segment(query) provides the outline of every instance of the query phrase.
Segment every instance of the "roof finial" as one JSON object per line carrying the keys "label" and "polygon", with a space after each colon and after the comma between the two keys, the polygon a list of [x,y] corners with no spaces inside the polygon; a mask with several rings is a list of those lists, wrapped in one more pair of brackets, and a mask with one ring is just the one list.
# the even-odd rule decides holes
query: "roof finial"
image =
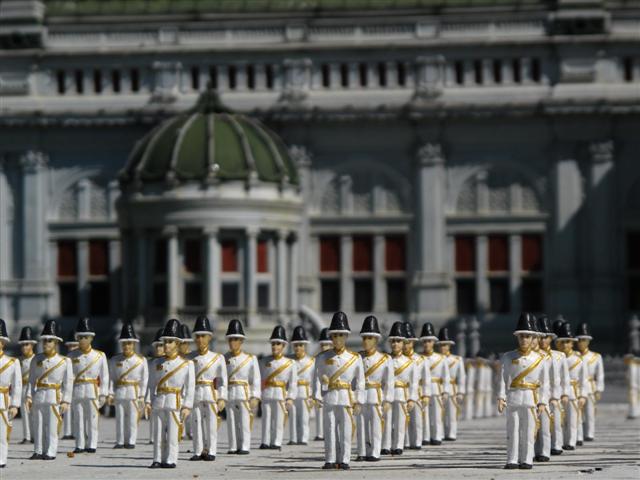
{"label": "roof finial", "polygon": [[206,89],[200,96],[194,108],[194,111],[202,114],[217,113],[232,113],[231,109],[224,105],[217,90],[212,87],[211,81],[209,81]]}

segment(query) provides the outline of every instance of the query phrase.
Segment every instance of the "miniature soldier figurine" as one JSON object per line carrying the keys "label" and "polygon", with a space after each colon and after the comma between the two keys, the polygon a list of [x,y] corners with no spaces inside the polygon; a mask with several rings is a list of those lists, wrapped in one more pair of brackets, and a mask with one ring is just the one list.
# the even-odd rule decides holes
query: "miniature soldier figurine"
{"label": "miniature soldier figurine", "polygon": [[22,394],[22,375],[20,362],[15,359],[4,354],[4,348],[10,341],[7,333],[5,321],[0,318],[0,469],[5,468],[7,463],[8,449],[8,444],[12,426],[12,420],[17,414],[21,404]]}
{"label": "miniature soldier figurine", "polygon": [[261,377],[264,383],[261,399],[262,403],[262,438],[260,449],[281,450],[284,427],[288,417],[288,412],[291,408],[296,397],[297,387],[297,367],[295,361],[284,356],[287,343],[285,328],[279,325],[274,328],[270,339],[272,355],[264,358],[260,365]]}
{"label": "miniature soldier figurine", "polygon": [[104,405],[108,392],[109,378],[107,356],[101,351],[92,349],[92,342],[95,334],[87,318],[83,318],[78,323],[75,335],[79,345],[79,349],[72,352],[69,356],[71,360],[74,374],[74,384],[72,404],[74,420],[74,427],[75,445],[74,453],[95,453],[98,442],[98,429],[99,409]]}
{"label": "miniature soldier figurine", "polygon": [[346,341],[350,330],[346,314],[340,311],[335,313],[332,318],[328,333],[333,345],[333,349],[320,353],[316,359],[312,384],[315,389],[314,395],[317,401],[322,403],[324,409],[323,413],[325,461],[323,469],[338,469],[349,470],[352,436],[355,432],[355,424],[354,415],[358,415],[364,398],[365,383],[363,365],[360,355],[346,349]]}
{"label": "miniature soldier figurine", "polygon": [[[164,357],[164,347],[163,343],[160,339],[162,335],[164,329],[161,328],[156,331],[156,334],[152,343],[153,352],[151,360],[160,358]],[[150,433],[149,444],[153,444],[154,439],[155,435],[154,430],[154,425],[157,423],[154,419],[156,412],[152,410],[150,417]],[[145,398],[153,393],[149,391],[149,383],[147,383],[147,391],[145,395]],[[145,418],[149,416],[147,414],[145,411]]]}
{"label": "miniature soldier figurine", "polygon": [[[428,402],[427,398],[430,394],[430,390],[423,392],[422,390],[430,386],[430,372],[423,356],[414,351],[414,346],[417,338],[412,325],[408,322],[404,322],[403,325],[405,336],[403,343],[403,354],[412,360],[417,370],[418,380],[417,392],[418,398],[424,402]],[[423,432],[424,414],[422,408],[407,408],[409,422],[405,434],[404,445],[411,450],[421,450],[423,441]],[[393,368],[397,368],[396,364]]]}
{"label": "miniature soldier figurine", "polygon": [[[389,449],[392,455],[402,455],[405,442],[405,435],[406,429],[410,424],[410,412],[417,408],[417,403],[419,399],[418,389],[420,378],[420,372],[419,367],[412,357],[404,353],[404,346],[408,335],[412,336],[412,332],[407,330],[406,325],[401,322],[396,322],[392,325],[388,338],[390,345],[394,380],[393,387],[393,402],[390,410],[385,419],[385,427],[384,450]],[[421,415],[416,421],[422,421]]]}
{"label": "miniature soldier figurine", "polygon": [[225,354],[228,380],[227,424],[229,442],[229,454],[245,455],[250,453],[251,434],[253,426],[253,420],[261,398],[261,381],[259,365],[255,356],[241,351],[245,336],[241,322],[234,318],[229,324],[226,335],[230,351]]}
{"label": "miniature soldier figurine", "polygon": [[116,442],[115,449],[135,449],[139,421],[144,409],[144,400],[147,389],[148,375],[148,366],[147,359],[135,352],[135,346],[139,341],[131,324],[126,322],[122,328],[119,340],[122,349],[122,353],[111,358],[109,362],[109,392],[108,401],[109,405],[115,405],[116,429]]}
{"label": "miniature soldier figurine", "polygon": [[475,418],[485,418],[493,415],[493,404],[494,400],[493,391],[493,370],[490,365],[487,356],[484,352],[480,351],[476,354],[475,363],[475,375],[476,379],[475,384]]}
{"label": "miniature soldier figurine", "polygon": [[[316,441],[320,441],[324,440],[323,413],[322,405],[319,402],[316,406],[316,435],[314,439]],[[324,327],[320,332],[318,340],[320,351],[316,356],[316,359],[319,353],[333,349],[333,344],[330,339],[328,333],[328,328]]]}
{"label": "miniature soldier figurine", "polygon": [[[190,360],[193,358],[193,353],[192,355],[191,348],[193,343],[193,339],[189,327],[185,324],[180,324],[180,333],[179,354],[182,358]],[[184,424],[183,433],[192,440],[192,419]]]}
{"label": "miniature soldier figurine", "polygon": [[569,322],[564,322],[558,326],[556,344],[558,348],[565,354],[569,377],[569,383],[571,387],[569,390],[569,406],[566,410],[564,425],[563,436],[564,443],[563,450],[574,450],[577,444],[578,432],[578,425],[581,420],[581,413],[586,401],[585,397],[589,390],[588,377],[588,371],[581,357],[577,352],[573,350],[573,344],[576,340],[572,334]]}
{"label": "miniature soldier figurine", "polygon": [[[63,416],[63,428],[62,432],[63,434],[62,439],[67,440],[74,439],[73,428],[73,409],[69,408]],[[64,343],[67,353],[67,357],[72,352],[79,348],[78,342],[75,337],[75,330],[71,330]]]}
{"label": "miniature soldier figurine", "polygon": [[626,373],[626,377],[628,388],[628,396],[629,406],[627,419],[634,419],[640,416],[640,350],[631,350],[624,358],[624,362],[627,368]]}
{"label": "miniature soldier figurine", "polygon": [[470,420],[474,418],[475,410],[475,405],[477,402],[476,388],[477,378],[476,380],[477,372],[477,368],[479,364],[478,359],[471,356],[464,359],[464,364],[466,376],[466,387],[465,385],[466,392],[464,404],[464,420]]}
{"label": "miniature soldier figurine", "polygon": [[360,333],[362,338],[363,350],[361,354],[365,376],[365,390],[361,413],[357,418],[357,429],[358,455],[355,461],[370,461],[374,462],[380,460],[383,434],[385,430],[385,418],[390,410],[395,395],[394,386],[393,362],[388,354],[378,351],[378,343],[381,336],[377,318],[373,316],[367,316],[364,321]]}
{"label": "miniature soldier figurine", "polygon": [[587,323],[581,323],[578,327],[576,336],[577,340],[577,348],[585,363],[589,382],[589,388],[584,409],[583,423],[579,427],[579,439],[580,441],[581,426],[584,430],[584,441],[593,441],[595,434],[595,426],[596,404],[600,399],[601,395],[604,390],[604,371],[602,358],[600,354],[589,350],[589,345],[592,339]]}
{"label": "miniature soldier figurine", "polygon": [[437,445],[441,445],[444,434],[444,424],[445,406],[448,401],[451,390],[450,374],[447,361],[445,356],[434,351],[434,347],[439,338],[435,334],[433,325],[427,321],[423,327],[420,339],[423,343],[425,363],[428,366],[431,378],[431,401],[428,402],[428,413],[429,427],[427,432],[423,436],[423,444]]}
{"label": "miniature soldier figurine", "polygon": [[439,333],[439,339],[437,343],[441,354],[447,358],[450,377],[450,382],[452,389],[452,393],[445,405],[445,441],[455,441],[457,437],[457,421],[464,398],[466,383],[466,377],[463,360],[460,356],[451,354],[451,346],[456,343],[449,338],[449,332],[447,327],[442,327]]}
{"label": "miniature soldier figurine", "polygon": [[31,433],[33,425],[33,418],[30,411],[26,407],[29,372],[32,360],[35,354],[35,346],[37,342],[33,336],[32,328],[27,326],[22,328],[19,341],[21,352],[20,362],[22,386],[21,407],[21,412],[24,436],[21,442],[23,444],[33,441]]}
{"label": "miniature soldier figurine", "polygon": [[29,459],[36,460],[54,460],[57,454],[58,439],[62,425],[62,417],[69,408],[71,402],[73,390],[73,371],[70,359],[57,353],[58,343],[62,341],[57,332],[55,320],[48,320],[45,324],[40,339],[44,351],[36,355],[32,361],[29,376],[29,383],[27,407],[33,413],[34,454]]}
{"label": "miniature soldier figurine", "polygon": [[[556,377],[552,375],[553,361],[552,357],[546,350],[546,345],[551,341],[545,337],[550,331],[549,325],[544,323],[546,316],[542,316],[540,319],[536,319],[535,327],[538,333],[534,338],[532,344],[532,350],[542,356],[543,360],[540,366],[545,369],[546,385],[541,385],[540,389],[546,389],[548,396],[548,404],[544,406],[538,418],[534,446],[534,460],[538,462],[548,462],[550,458],[551,440],[551,414],[549,405],[554,394],[559,388],[559,384],[554,383]],[[544,342],[545,349],[542,348]]]}
{"label": "miniature soldier figurine", "polygon": [[297,385],[295,399],[291,411],[289,424],[290,426],[290,440],[289,445],[307,445],[309,440],[309,432],[310,428],[309,423],[310,412],[314,403],[311,388],[311,383],[315,362],[315,358],[307,355],[306,348],[309,342],[307,338],[305,330],[302,326],[296,326],[293,331],[291,342],[294,352],[294,360],[296,364],[297,378]]}
{"label": "miniature soldier figurine", "polygon": [[194,408],[191,416],[194,454],[189,460],[214,461],[217,453],[217,433],[220,420],[219,414],[225,407],[227,396],[227,372],[225,360],[223,355],[209,350],[209,346],[213,336],[213,331],[208,318],[200,315],[196,320],[193,333],[197,350],[193,358],[195,369],[195,385]]}
{"label": "miniature soldier figurine", "polygon": [[498,396],[499,411],[506,410],[507,420],[507,461],[505,469],[531,469],[533,464],[535,433],[539,417],[548,402],[548,381],[546,377],[547,370],[543,364],[545,357],[533,350],[533,339],[538,335],[535,316],[524,312],[519,318],[514,334],[518,342],[518,349],[505,353],[502,357],[502,363],[500,389]]}
{"label": "miniature soldier figurine", "polygon": [[154,430],[154,438],[153,461],[149,468],[175,468],[178,460],[179,444],[184,423],[188,417],[193,406],[195,383],[194,363],[189,360],[182,358],[179,354],[179,345],[181,341],[180,322],[175,319],[169,319],[166,324],[160,338],[164,345],[165,357],[153,360],[149,374],[149,386],[145,403],[145,408],[147,415],[153,410],[157,414],[152,418],[155,423]]}

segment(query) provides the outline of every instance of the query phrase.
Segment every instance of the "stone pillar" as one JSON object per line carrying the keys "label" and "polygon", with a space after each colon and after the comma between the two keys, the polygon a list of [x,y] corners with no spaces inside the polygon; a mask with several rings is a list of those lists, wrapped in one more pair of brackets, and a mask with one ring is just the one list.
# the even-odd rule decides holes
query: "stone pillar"
{"label": "stone pillar", "polygon": [[288,275],[289,283],[289,300],[288,309],[292,318],[296,318],[297,313],[299,310],[299,300],[298,296],[299,286],[298,288],[299,270],[298,266],[299,264],[299,236],[294,231],[289,238],[289,263],[288,261],[289,269]]}
{"label": "stone pillar", "polygon": [[110,239],[108,244],[109,254],[109,278],[111,295],[110,296],[110,313],[112,316],[119,317],[121,312],[119,296],[120,290],[120,283],[122,263],[121,258],[121,244],[120,240],[114,239]]}
{"label": "stone pillar", "polygon": [[288,322],[286,316],[287,306],[287,232],[283,230],[278,230],[276,233],[276,272],[276,309],[280,324],[284,325]]}
{"label": "stone pillar", "polygon": [[178,313],[179,303],[179,276],[179,262],[178,239],[178,229],[175,227],[166,227],[163,233],[167,240],[167,316],[174,316]]}
{"label": "stone pillar", "polygon": [[414,323],[421,324],[425,321],[435,320],[439,324],[449,315],[449,278],[446,269],[446,240],[444,210],[445,183],[444,156],[441,145],[437,143],[427,143],[418,150],[415,175],[415,199],[416,205],[415,230],[416,269],[413,282],[415,312],[414,313]]}
{"label": "stone pillar", "polygon": [[46,237],[46,207],[48,202],[47,195],[46,172],[47,156],[41,152],[29,151],[19,159],[22,170],[22,199],[15,205],[22,204],[22,225],[21,246],[15,245],[13,254],[17,255],[19,250],[22,249],[22,278],[32,280],[46,281],[47,248]]}
{"label": "stone pillar", "polygon": [[385,276],[385,236],[381,234],[377,234],[374,238],[373,252],[374,256],[373,267],[374,282],[373,287],[374,296],[373,311],[379,314],[387,311],[387,294]]}
{"label": "stone pillar", "polygon": [[119,186],[117,181],[112,181],[108,183],[107,190],[107,214],[109,219],[115,221],[117,218],[117,213],[115,203],[117,198],[119,194]]}
{"label": "stone pillar", "polygon": [[136,230],[134,234],[136,241],[136,261],[137,283],[136,287],[137,295],[136,309],[138,318],[144,317],[147,304],[147,299],[148,285],[147,278],[149,277],[148,272],[147,252],[148,238],[146,232],[143,230]]}
{"label": "stone pillar", "polygon": [[341,238],[340,281],[341,299],[341,310],[349,313],[354,311],[354,294],[352,273],[353,257],[353,248],[352,237],[349,235],[342,235]]}
{"label": "stone pillar", "polygon": [[86,221],[90,219],[90,209],[91,185],[89,180],[85,178],[77,182],[78,215],[78,219]]}
{"label": "stone pillar", "polygon": [[467,350],[466,347],[466,337],[467,323],[464,318],[460,318],[457,323],[456,328],[456,353],[462,357],[466,357]]}
{"label": "stone pillar", "polygon": [[121,306],[123,310],[123,320],[130,320],[132,311],[131,304],[131,279],[132,273],[131,262],[132,258],[131,243],[131,230],[127,229],[121,229],[121,280],[120,284]]}
{"label": "stone pillar", "polygon": [[487,275],[488,267],[488,237],[485,235],[479,235],[474,238],[476,238],[476,296],[477,302],[476,311],[482,315],[482,314],[490,309],[490,300],[489,283]]}
{"label": "stone pillar", "polygon": [[80,240],[76,242],[77,256],[77,277],[78,299],[78,313],[80,317],[85,317],[89,316],[89,288],[90,288],[88,280],[89,268],[89,244],[88,240]]}
{"label": "stone pillar", "polygon": [[480,323],[475,316],[470,319],[469,325],[470,330],[469,337],[469,352],[468,352],[471,356],[475,356],[481,348],[480,335],[479,329],[480,327]]}
{"label": "stone pillar", "polygon": [[[8,247],[9,243],[8,235],[9,197],[9,189],[5,173],[5,166],[6,160],[0,155],[0,289],[2,286],[2,282],[9,279],[9,262],[10,256]],[[6,316],[1,305],[0,307],[0,314]],[[0,297],[0,303],[3,303],[3,299]]]}
{"label": "stone pillar", "polygon": [[510,311],[518,315],[521,310],[521,287],[522,283],[521,279],[522,265],[522,246],[521,235],[513,234],[509,236],[509,280],[510,302]]}
{"label": "stone pillar", "polygon": [[206,307],[207,315],[211,319],[215,318],[220,307],[221,303],[221,290],[220,275],[221,271],[220,258],[220,246],[218,238],[218,230],[214,228],[208,228],[204,231],[206,244],[206,293]]}
{"label": "stone pillar", "polygon": [[257,241],[258,229],[251,228],[246,230],[246,249],[245,251],[246,257],[245,267],[246,271],[245,276],[246,281],[245,286],[246,312],[247,326],[251,326],[255,324],[256,320],[257,306],[257,284],[256,280],[257,260]]}
{"label": "stone pillar", "polygon": [[629,324],[629,348],[635,350],[640,349],[640,320],[637,315],[633,315],[629,321],[628,326]]}

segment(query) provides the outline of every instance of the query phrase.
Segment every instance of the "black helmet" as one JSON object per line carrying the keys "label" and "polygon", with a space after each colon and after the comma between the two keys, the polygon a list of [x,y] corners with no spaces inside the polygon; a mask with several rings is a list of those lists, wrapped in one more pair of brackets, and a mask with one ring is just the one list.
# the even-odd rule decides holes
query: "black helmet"
{"label": "black helmet", "polygon": [[380,337],[381,333],[379,327],[377,318],[373,315],[369,315],[364,319],[362,327],[360,333],[361,336],[375,336]]}
{"label": "black helmet", "polygon": [[439,339],[438,338],[435,334],[434,326],[429,322],[427,322],[423,325],[420,338],[421,341],[428,340],[433,340],[437,341]]}
{"label": "black helmet", "polygon": [[213,331],[208,318],[203,315],[199,315],[196,319],[194,327],[193,335],[206,334],[213,335]]}
{"label": "black helmet", "polygon": [[449,335],[449,331],[448,327],[442,327],[439,332],[438,339],[438,344],[447,344],[452,345],[456,343],[451,339]]}
{"label": "black helmet", "polygon": [[339,311],[333,314],[330,326],[328,331],[329,335],[333,333],[341,333],[348,334],[350,333],[350,329],[347,316],[343,311]]}
{"label": "black helmet", "polygon": [[120,335],[119,341],[129,341],[140,342],[136,335],[134,329],[133,325],[128,322],[123,324]]}
{"label": "black helmet", "polygon": [[95,332],[91,326],[89,318],[80,318],[77,324],[75,331],[76,340],[79,335],[88,335],[95,336]]}
{"label": "black helmet", "polygon": [[180,322],[176,319],[169,319],[166,323],[164,328],[161,334],[160,340],[172,340],[181,341],[182,339],[181,335]]}
{"label": "black helmet", "polygon": [[388,337],[389,340],[395,339],[399,339],[406,340],[406,332],[405,323],[397,321],[392,324]]}
{"label": "black helmet", "polygon": [[519,316],[516,328],[513,335],[524,334],[530,334],[536,336],[538,336],[537,321],[534,315],[530,313],[524,312]]}
{"label": "black helmet", "polygon": [[291,339],[291,343],[309,343],[304,327],[300,326],[296,326],[293,331],[293,333]]}
{"label": "black helmet", "polygon": [[22,328],[19,339],[18,343],[20,344],[24,344],[29,343],[36,344],[37,342],[34,337],[33,331],[31,327],[27,326]]}
{"label": "black helmet", "polygon": [[280,325],[276,325],[273,330],[270,338],[270,342],[287,343],[286,333],[284,327]]}
{"label": "black helmet", "polygon": [[226,338],[242,338],[242,339],[246,338],[244,332],[242,324],[239,319],[232,319],[229,323],[228,328],[226,334]]}

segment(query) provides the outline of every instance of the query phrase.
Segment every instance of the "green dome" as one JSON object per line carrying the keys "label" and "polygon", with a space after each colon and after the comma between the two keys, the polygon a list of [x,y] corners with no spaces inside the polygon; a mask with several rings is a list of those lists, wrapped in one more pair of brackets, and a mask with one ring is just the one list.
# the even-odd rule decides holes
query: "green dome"
{"label": "green dome", "polygon": [[148,183],[165,181],[175,183],[200,181],[207,182],[239,180],[299,184],[296,167],[281,139],[257,120],[244,115],[231,112],[221,106],[214,92],[204,93],[195,109],[166,120],[142,138],[135,146],[125,167],[120,173],[120,178],[123,183],[137,182]]}

